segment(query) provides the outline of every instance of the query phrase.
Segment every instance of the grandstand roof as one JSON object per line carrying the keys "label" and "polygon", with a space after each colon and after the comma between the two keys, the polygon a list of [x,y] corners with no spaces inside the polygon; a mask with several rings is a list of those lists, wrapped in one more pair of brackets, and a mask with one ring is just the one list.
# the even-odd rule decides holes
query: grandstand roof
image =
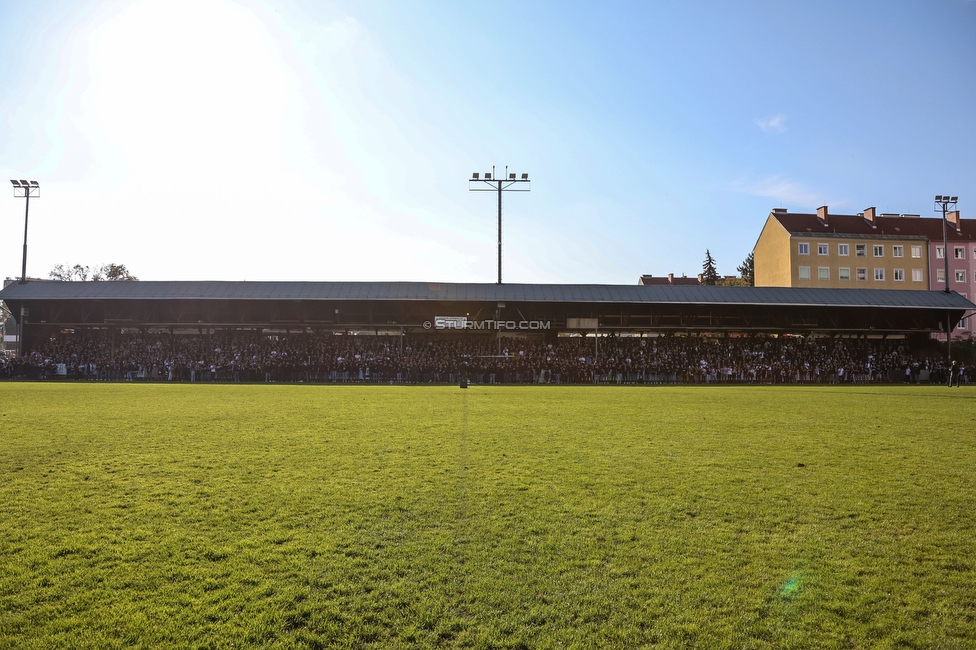
{"label": "grandstand roof", "polygon": [[752,305],[958,309],[967,310],[976,309],[975,305],[959,294],[933,291],[759,287],[544,284],[501,284],[418,282],[240,282],[218,281],[153,281],[103,282],[31,282],[10,285],[0,292],[0,299],[8,301],[137,300],[154,300],[341,301],[467,301],[593,303]]}

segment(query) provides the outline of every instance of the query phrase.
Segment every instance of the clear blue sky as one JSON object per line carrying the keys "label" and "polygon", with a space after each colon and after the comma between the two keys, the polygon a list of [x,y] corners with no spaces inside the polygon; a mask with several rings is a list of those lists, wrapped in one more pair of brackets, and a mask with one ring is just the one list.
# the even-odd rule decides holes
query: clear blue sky
{"label": "clear blue sky", "polygon": [[[532,192],[504,196],[505,282],[635,283],[641,274],[698,274],[707,248],[727,275],[749,254],[772,207],[853,214],[873,205],[883,212],[933,214],[934,194],[958,194],[963,217],[976,217],[976,2],[969,0],[842,2],[440,2],[153,0],[24,3],[0,0],[0,173],[6,178],[37,179],[43,197],[31,203],[28,274],[45,277],[54,264],[123,262],[141,279],[496,281],[496,206],[493,194],[468,192],[469,174],[498,167],[531,174]],[[20,273],[24,204],[9,191],[1,206],[0,276]]]}

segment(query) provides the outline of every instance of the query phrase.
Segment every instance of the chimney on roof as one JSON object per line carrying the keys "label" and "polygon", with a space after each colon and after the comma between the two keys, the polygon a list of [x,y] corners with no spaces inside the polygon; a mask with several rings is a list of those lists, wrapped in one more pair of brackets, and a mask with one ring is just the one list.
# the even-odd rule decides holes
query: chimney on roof
{"label": "chimney on roof", "polygon": [[877,216],[876,207],[871,207],[864,210],[864,218],[873,225],[875,225],[875,221]]}
{"label": "chimney on roof", "polygon": [[961,215],[959,210],[955,210],[957,211],[948,212],[946,216],[947,221],[953,225],[957,230],[961,230]]}
{"label": "chimney on roof", "polygon": [[703,284],[703,274],[698,274],[697,278],[700,285]]}
{"label": "chimney on roof", "polygon": [[668,276],[668,282],[669,284],[673,284],[674,282],[674,275],[673,273],[669,273]]}
{"label": "chimney on roof", "polygon": [[825,205],[818,208],[817,211],[817,216],[820,220],[826,224],[828,219],[828,206]]}

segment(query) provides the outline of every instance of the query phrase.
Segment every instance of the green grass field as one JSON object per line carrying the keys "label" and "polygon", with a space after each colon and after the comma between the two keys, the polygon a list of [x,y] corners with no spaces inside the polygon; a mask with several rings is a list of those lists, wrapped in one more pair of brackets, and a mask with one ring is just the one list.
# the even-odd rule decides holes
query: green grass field
{"label": "green grass field", "polygon": [[20,384],[0,384],[0,648],[400,648],[427,647],[516,648],[976,648],[976,390],[938,387],[470,387]]}

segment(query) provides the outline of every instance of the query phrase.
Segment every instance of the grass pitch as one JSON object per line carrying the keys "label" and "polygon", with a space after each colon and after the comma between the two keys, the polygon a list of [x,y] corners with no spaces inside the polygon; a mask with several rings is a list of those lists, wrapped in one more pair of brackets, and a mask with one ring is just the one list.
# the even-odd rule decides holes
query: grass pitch
{"label": "grass pitch", "polygon": [[976,647],[976,443],[976,390],[938,387],[470,387],[458,387],[7,384],[0,388],[0,644],[4,648],[414,648],[640,648]]}

